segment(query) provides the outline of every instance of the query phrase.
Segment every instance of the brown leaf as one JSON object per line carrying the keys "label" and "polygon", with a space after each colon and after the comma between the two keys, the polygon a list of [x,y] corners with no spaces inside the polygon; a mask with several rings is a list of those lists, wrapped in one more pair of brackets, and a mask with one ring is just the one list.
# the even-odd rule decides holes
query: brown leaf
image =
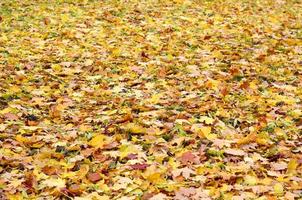
{"label": "brown leaf", "polygon": [[47,166],[43,167],[41,171],[47,175],[56,175],[57,173],[57,169],[53,166]]}
{"label": "brown leaf", "polygon": [[108,144],[106,144],[102,147],[104,148],[102,149],[109,150],[113,149],[119,146],[119,143],[115,141]]}
{"label": "brown leaf", "polygon": [[206,145],[201,145],[198,151],[199,153],[200,161],[203,161],[207,160],[206,149]]}
{"label": "brown leaf", "polygon": [[196,189],[192,187],[188,188],[181,187],[178,191],[175,192],[175,198],[173,199],[180,200],[187,199],[196,194]]}
{"label": "brown leaf", "polygon": [[92,148],[86,148],[88,149],[81,150],[81,154],[85,157],[87,157],[91,155],[94,151],[94,149]]}
{"label": "brown leaf", "polygon": [[89,180],[94,183],[99,182],[97,181],[101,180],[101,177],[99,173],[89,173],[87,176],[88,180]]}
{"label": "brown leaf", "polygon": [[25,187],[29,189],[29,190],[33,192],[35,189],[38,183],[33,173],[29,172],[25,174],[25,179],[24,183]]}
{"label": "brown leaf", "polygon": [[10,113],[6,113],[5,115],[4,113],[4,118],[10,121],[15,121],[19,119],[19,118],[16,114]]}
{"label": "brown leaf", "polygon": [[195,172],[191,169],[187,167],[179,169],[177,169],[173,170],[172,173],[173,179],[175,179],[181,175],[186,179],[190,178],[191,174],[195,174]]}
{"label": "brown leaf", "polygon": [[198,157],[193,154],[189,151],[184,153],[183,153],[181,157],[180,158],[181,163],[185,165],[189,164],[190,163],[195,163],[195,164],[199,163]]}
{"label": "brown leaf", "polygon": [[247,154],[242,150],[238,149],[227,149],[223,151],[225,152],[225,153],[230,155],[239,156],[243,156]]}
{"label": "brown leaf", "polygon": [[68,191],[74,195],[80,195],[82,192],[82,190],[80,186],[76,184],[72,184],[68,189]]}
{"label": "brown leaf", "polygon": [[213,36],[207,35],[205,37],[204,35],[204,40],[207,40],[211,38]]}
{"label": "brown leaf", "polygon": [[50,107],[49,114],[52,118],[60,118],[61,116],[61,112],[58,108],[58,106],[54,105]]}
{"label": "brown leaf", "polygon": [[287,167],[287,163],[271,163],[271,166],[273,170],[278,171],[279,171],[287,169],[288,165]]}
{"label": "brown leaf", "polygon": [[247,89],[249,86],[249,82],[248,81],[244,81],[240,86],[239,88],[242,89]]}
{"label": "brown leaf", "polygon": [[135,170],[142,170],[146,169],[149,165],[150,164],[141,163],[143,164],[136,164],[130,165],[131,168]]}
{"label": "brown leaf", "polygon": [[154,193],[148,192],[146,192],[146,194],[145,192],[141,198],[143,200],[148,200],[154,196]]}
{"label": "brown leaf", "polygon": [[51,21],[50,20],[48,17],[45,17],[43,20],[43,21],[45,25],[49,25]]}
{"label": "brown leaf", "polygon": [[227,96],[225,95],[229,94],[229,89],[227,87],[223,87],[220,91],[223,96]]}

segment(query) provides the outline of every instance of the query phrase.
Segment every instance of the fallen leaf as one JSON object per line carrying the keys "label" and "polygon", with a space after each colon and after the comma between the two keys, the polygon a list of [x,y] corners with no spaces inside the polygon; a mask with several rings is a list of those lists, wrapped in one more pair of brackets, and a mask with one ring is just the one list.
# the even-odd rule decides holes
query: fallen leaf
{"label": "fallen leaf", "polygon": [[274,186],[274,192],[276,196],[283,196],[284,192],[284,189],[282,184],[280,183],[276,183]]}
{"label": "fallen leaf", "polygon": [[131,168],[135,170],[142,170],[146,169],[149,165],[149,164],[142,163],[144,164],[136,164],[130,165]]}
{"label": "fallen leaf", "polygon": [[288,168],[287,173],[294,173],[295,172],[297,167],[298,167],[298,163],[296,159],[291,159],[288,164],[287,168],[287,170]]}
{"label": "fallen leaf", "polygon": [[149,200],[163,200],[168,199],[167,195],[163,194],[164,193],[160,193],[158,194],[157,194],[151,197]]}
{"label": "fallen leaf", "polygon": [[144,134],[146,133],[146,129],[143,127],[137,124],[133,123],[129,123],[125,126],[125,130],[133,134]]}
{"label": "fallen leaf", "polygon": [[87,176],[88,180],[94,183],[95,183],[102,179],[103,178],[99,175],[101,174],[94,172],[96,173],[89,173]]}
{"label": "fallen leaf", "polygon": [[199,163],[198,157],[193,154],[193,153],[189,151],[184,153],[183,153],[180,158],[181,163],[185,165],[189,164],[190,163]]}
{"label": "fallen leaf", "polygon": [[271,166],[273,170],[278,171],[283,170],[288,168],[288,165],[285,163],[271,163]]}
{"label": "fallen leaf", "polygon": [[100,148],[103,147],[106,137],[106,136],[102,134],[99,134],[97,135],[91,139],[89,143],[91,146]]}
{"label": "fallen leaf", "polygon": [[4,118],[11,121],[15,121],[19,119],[19,118],[16,114],[10,113],[5,113],[4,116]]}
{"label": "fallen leaf", "polygon": [[247,154],[242,150],[238,149],[226,149],[225,148],[224,153],[231,155],[238,156],[243,156]]}
{"label": "fallen leaf", "polygon": [[45,180],[42,182],[42,186],[43,185],[46,187],[51,187],[60,188],[64,188],[66,183],[65,180],[58,178],[56,179],[54,178],[50,178]]}

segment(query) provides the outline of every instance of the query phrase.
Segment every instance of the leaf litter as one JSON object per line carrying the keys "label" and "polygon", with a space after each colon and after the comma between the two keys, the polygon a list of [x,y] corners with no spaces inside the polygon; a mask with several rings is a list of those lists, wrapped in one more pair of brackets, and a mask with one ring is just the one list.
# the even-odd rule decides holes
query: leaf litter
{"label": "leaf litter", "polygon": [[301,138],[302,120],[302,60],[302,2],[298,0],[278,1],[209,0],[205,1],[176,0],[158,1],[108,1],[82,0],[20,1],[2,0],[0,4],[0,145],[0,199],[72,199],[79,200],[140,199],[146,200],[179,199],[254,199],[263,200],[286,199],[293,200],[302,198],[302,142]]}

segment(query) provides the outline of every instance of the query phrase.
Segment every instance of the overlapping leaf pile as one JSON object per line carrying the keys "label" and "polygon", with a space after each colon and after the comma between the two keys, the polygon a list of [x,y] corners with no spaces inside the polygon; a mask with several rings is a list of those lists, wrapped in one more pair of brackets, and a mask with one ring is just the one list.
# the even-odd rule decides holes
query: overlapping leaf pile
{"label": "overlapping leaf pile", "polygon": [[260,199],[301,199],[302,181],[302,143],[301,139],[302,117],[302,2],[298,0],[270,0],[258,1],[236,0],[191,1],[187,0],[140,1],[54,0],[0,0],[0,174],[0,199],[74,199],[78,200],[97,199],[180,199]]}

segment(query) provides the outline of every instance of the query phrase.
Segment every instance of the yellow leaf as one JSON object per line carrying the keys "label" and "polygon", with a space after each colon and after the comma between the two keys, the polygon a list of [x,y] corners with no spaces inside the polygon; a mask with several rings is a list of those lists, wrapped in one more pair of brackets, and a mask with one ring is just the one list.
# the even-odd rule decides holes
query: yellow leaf
{"label": "yellow leaf", "polygon": [[134,134],[145,134],[146,132],[146,128],[143,127],[137,124],[133,123],[128,123],[125,128],[126,130]]}
{"label": "yellow leaf", "polygon": [[258,180],[257,178],[253,176],[248,175],[244,177],[246,178],[244,179],[246,184],[252,186],[257,184]]}
{"label": "yellow leaf", "polygon": [[89,195],[81,197],[75,197],[74,200],[108,200],[110,199],[109,196],[105,195],[99,196],[101,195],[99,195],[95,192],[91,193]]}
{"label": "yellow leaf", "polygon": [[52,187],[61,188],[65,187],[65,180],[58,178],[59,179],[51,178],[49,179],[48,179],[42,182],[42,184],[46,186],[47,187]]}
{"label": "yellow leaf", "polygon": [[170,61],[174,59],[173,55],[172,54],[168,54],[167,57],[168,60]]}
{"label": "yellow leaf", "polygon": [[261,183],[264,185],[271,185],[272,180],[269,178],[265,178],[261,180]]}
{"label": "yellow leaf", "polygon": [[83,132],[90,131],[91,129],[91,127],[90,126],[82,125],[84,124],[80,125],[79,130]]}
{"label": "yellow leaf", "polygon": [[62,70],[62,67],[58,64],[54,64],[50,67],[54,70],[52,71],[58,72]]}
{"label": "yellow leaf", "polygon": [[288,167],[287,172],[290,173],[294,173],[295,172],[298,165],[298,163],[296,159],[291,159],[288,164]]}
{"label": "yellow leaf", "polygon": [[88,173],[89,169],[89,165],[85,164],[83,165],[81,165],[80,170],[77,172],[78,174],[77,178],[80,179],[84,177]]}
{"label": "yellow leaf", "polygon": [[106,195],[101,195],[103,196],[99,196],[98,199],[99,200],[109,200],[110,198],[110,197]]}
{"label": "yellow leaf", "polygon": [[147,175],[147,180],[148,180],[153,183],[155,184],[159,184],[163,182],[163,179],[161,178],[161,174],[157,172],[152,174],[148,176]]}
{"label": "yellow leaf", "polygon": [[9,90],[10,92],[17,93],[21,92],[21,88],[15,85],[14,85],[10,87]]}
{"label": "yellow leaf", "polygon": [[10,194],[8,195],[8,199],[13,200],[23,200],[24,199],[22,194],[21,193],[19,194]]}
{"label": "yellow leaf", "polygon": [[89,144],[94,147],[101,147],[105,144],[104,143],[106,136],[102,134],[98,135],[92,138],[92,140],[90,140]]}
{"label": "yellow leaf", "polygon": [[93,64],[94,61],[90,59],[87,59],[84,63],[85,66],[89,66]]}
{"label": "yellow leaf", "polygon": [[110,189],[104,182],[106,181],[102,180],[97,183],[97,184],[101,190],[106,191],[110,191]]}
{"label": "yellow leaf", "polygon": [[63,14],[62,16],[61,14],[61,18],[63,25],[65,23],[69,20],[69,16],[67,14]]}
{"label": "yellow leaf", "polygon": [[15,180],[13,180],[9,183],[15,188],[16,188],[20,186],[21,186],[23,181],[19,179]]}
{"label": "yellow leaf", "polygon": [[212,130],[210,126],[201,126],[197,124],[193,125],[191,129],[192,131],[197,133],[201,138],[207,138],[208,140],[212,140],[217,138],[217,135],[216,134],[212,134],[211,131]]}
{"label": "yellow leaf", "polygon": [[137,148],[133,145],[122,145],[120,148],[120,157],[123,158],[127,156],[128,154],[133,153],[137,153],[139,152]]}
{"label": "yellow leaf", "polygon": [[152,95],[152,96],[150,100],[149,99],[150,103],[155,104],[157,104],[162,96],[161,94],[156,94]]}
{"label": "yellow leaf", "polygon": [[200,119],[200,121],[205,122],[207,124],[213,124],[214,120],[213,118],[207,117],[206,116],[202,116]]}
{"label": "yellow leaf", "polygon": [[264,196],[262,196],[256,199],[257,200],[266,200],[268,199]]}
{"label": "yellow leaf", "polygon": [[10,107],[8,107],[0,111],[0,114],[5,114],[11,112],[13,109]]}
{"label": "yellow leaf", "polygon": [[15,139],[19,142],[22,143],[28,143],[31,141],[29,139],[24,137],[21,135],[16,135]]}
{"label": "yellow leaf", "polygon": [[257,138],[256,141],[258,144],[263,145],[264,145],[268,144],[268,140],[264,138]]}
{"label": "yellow leaf", "polygon": [[257,134],[253,132],[253,133],[248,134],[247,136],[238,140],[237,143],[239,145],[244,145],[254,141],[257,139]]}
{"label": "yellow leaf", "polygon": [[5,124],[0,124],[0,131],[4,131],[6,129],[7,125]]}
{"label": "yellow leaf", "polygon": [[202,127],[201,130],[200,130],[204,137],[208,139],[209,140],[213,140],[217,138],[217,135],[216,134],[212,134],[211,131],[211,127],[204,126],[206,127]]}
{"label": "yellow leaf", "polygon": [[121,55],[121,50],[118,48],[114,48],[112,51],[112,55],[115,57],[117,57]]}
{"label": "yellow leaf", "polygon": [[197,168],[196,171],[197,174],[200,175],[204,174],[205,170],[206,169],[202,166],[201,166]]}
{"label": "yellow leaf", "polygon": [[274,185],[274,192],[276,196],[283,196],[284,192],[284,189],[282,184],[280,183],[278,183]]}
{"label": "yellow leaf", "polygon": [[217,139],[217,135],[215,134],[209,134],[207,135],[204,136],[209,140],[212,140]]}
{"label": "yellow leaf", "polygon": [[219,59],[223,59],[223,54],[219,51],[214,51],[213,54],[214,57]]}

